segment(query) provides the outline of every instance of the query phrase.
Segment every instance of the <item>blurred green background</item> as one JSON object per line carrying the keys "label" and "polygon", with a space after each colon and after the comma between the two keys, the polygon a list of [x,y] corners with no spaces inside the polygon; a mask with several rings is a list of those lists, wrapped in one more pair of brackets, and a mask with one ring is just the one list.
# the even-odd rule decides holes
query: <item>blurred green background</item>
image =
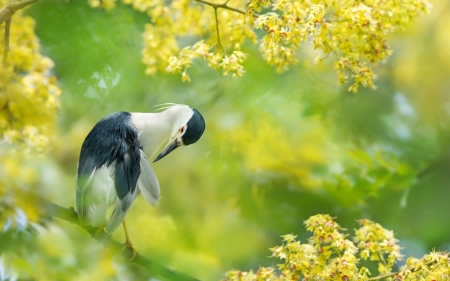
{"label": "blurred green background", "polygon": [[[145,75],[145,67],[141,62],[142,34],[149,17],[120,3],[110,12],[92,9],[83,1],[46,0],[33,5],[25,12],[36,20],[36,30],[44,54],[52,59],[62,92],[57,135],[51,155],[44,159],[33,159],[27,164],[38,170],[38,183],[32,187],[49,200],[66,207],[75,206],[75,174],[81,145],[88,132],[99,119],[114,111],[153,112],[158,104],[169,102],[187,104],[199,110],[206,120],[206,132],[197,144],[176,151],[153,165],[161,183],[162,200],[155,209],[142,198],[138,199],[127,216],[129,230],[136,249],[142,254],[203,280],[219,280],[228,269],[255,269],[277,263],[268,258],[270,247],[281,244],[280,234],[295,233],[302,242],[309,236],[302,224],[311,215],[325,213],[337,217],[336,221],[352,234],[357,220],[364,217],[375,221],[394,232],[405,248],[402,253],[419,257],[432,249],[450,250],[450,174],[447,170],[450,159],[450,33],[450,3],[445,0],[435,0],[430,14],[422,16],[403,33],[392,37],[390,43],[394,52],[387,62],[378,66],[377,90],[360,89],[358,94],[348,93],[347,86],[337,87],[331,59],[320,65],[313,65],[314,51],[304,45],[299,65],[280,75],[263,62],[256,46],[249,44],[243,47],[251,54],[245,64],[246,74],[241,78],[228,77],[208,68],[204,62],[196,62],[191,70],[192,83],[182,83],[179,76],[169,74]],[[96,243],[81,229],[63,221],[56,220],[36,227],[37,237],[21,237],[21,245],[10,262],[37,280],[142,280],[146,274],[137,267],[125,265]],[[120,228],[114,235],[120,242],[125,238]],[[8,243],[15,243],[17,237],[9,237]]]}

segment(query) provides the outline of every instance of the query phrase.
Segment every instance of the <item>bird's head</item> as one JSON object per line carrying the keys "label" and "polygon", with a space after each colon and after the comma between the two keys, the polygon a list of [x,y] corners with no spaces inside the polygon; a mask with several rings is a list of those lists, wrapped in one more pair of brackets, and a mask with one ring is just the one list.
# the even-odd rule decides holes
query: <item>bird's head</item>
{"label": "bird's head", "polygon": [[155,162],[161,159],[167,155],[176,148],[180,146],[186,146],[194,143],[198,141],[202,135],[205,129],[205,122],[202,115],[195,109],[190,107],[186,105],[172,105],[164,112],[168,118],[172,120],[173,124],[170,138],[168,143],[161,153],[157,156],[153,162]]}

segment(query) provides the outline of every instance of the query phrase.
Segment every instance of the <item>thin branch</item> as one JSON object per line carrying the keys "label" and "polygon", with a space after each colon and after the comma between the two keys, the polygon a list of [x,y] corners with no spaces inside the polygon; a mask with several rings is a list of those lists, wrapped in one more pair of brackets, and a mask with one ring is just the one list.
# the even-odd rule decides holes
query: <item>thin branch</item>
{"label": "thin branch", "polygon": [[12,18],[13,17],[9,17],[6,21],[5,26],[5,32],[4,36],[5,36],[4,40],[4,44],[3,63],[3,67],[6,68],[7,64],[7,57],[10,50],[9,43],[10,33],[10,29]]}
{"label": "thin branch", "polygon": [[377,276],[369,278],[368,280],[381,280],[386,278],[395,276],[399,274],[401,272],[393,272],[395,273],[391,273]]}
{"label": "thin branch", "polygon": [[194,1],[210,6],[214,8],[216,25],[217,40],[217,44],[223,53],[225,52],[220,39],[219,25],[218,14],[217,9],[221,8],[229,10],[245,15],[247,14],[246,11],[231,7],[227,5],[230,0],[226,0],[225,2],[218,4],[220,3],[213,3],[208,1],[202,0],[194,0]]}
{"label": "thin branch", "polygon": [[5,25],[5,37],[4,41],[5,41],[3,57],[3,67],[7,67],[7,57],[10,50],[9,45],[10,33],[10,29],[12,17],[15,12],[28,6],[38,1],[39,0],[26,0],[22,1],[9,1],[5,6],[0,9],[0,25],[4,23],[2,22],[6,22]]}
{"label": "thin branch", "polygon": [[217,8],[214,8],[215,16],[216,25],[216,29],[218,45],[223,53],[225,53],[225,52],[220,40],[219,25],[218,17]]}
{"label": "thin branch", "polygon": [[229,10],[242,14],[247,14],[246,11],[239,9],[231,7],[227,5],[228,1],[225,2],[220,4],[216,3],[208,2],[210,1],[200,0],[194,0],[194,1],[208,5],[212,7],[217,10],[219,8],[221,8]]}
{"label": "thin branch", "polygon": [[[58,218],[79,226],[88,232],[91,236],[93,238],[104,246],[112,250],[123,257],[128,260],[132,257],[132,250],[128,247],[124,249],[124,244],[121,243],[114,239],[103,231],[98,234],[98,228],[81,224],[78,217],[77,213],[73,207],[67,208],[62,207],[54,203],[44,199],[45,204],[47,208],[47,213],[52,217]],[[147,270],[150,275],[161,277],[168,280],[185,281],[199,281],[199,280],[178,271],[170,267],[157,262],[146,257],[136,252],[136,257],[131,262],[141,266]]]}
{"label": "thin branch", "polygon": [[24,0],[22,1],[11,1],[5,5],[5,6],[0,9],[0,25],[7,20],[16,12],[19,10],[24,8],[34,3],[38,2],[38,0]]}
{"label": "thin branch", "polygon": [[[424,267],[428,267],[430,265],[437,262],[434,260],[432,260],[428,262],[423,264],[422,267],[417,267],[404,270],[398,272],[394,272],[369,278],[367,280],[371,281],[380,280],[391,277],[399,275],[403,272],[407,270],[412,273],[420,270]],[[449,256],[449,254],[444,255],[448,258]]]}

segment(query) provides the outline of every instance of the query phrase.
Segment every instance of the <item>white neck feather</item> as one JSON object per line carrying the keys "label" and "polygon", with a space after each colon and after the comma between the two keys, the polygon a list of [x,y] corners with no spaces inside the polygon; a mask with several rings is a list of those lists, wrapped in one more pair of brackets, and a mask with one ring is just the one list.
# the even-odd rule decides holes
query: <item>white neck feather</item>
{"label": "white neck feather", "polygon": [[165,142],[169,141],[178,131],[193,115],[193,111],[188,106],[182,105],[174,105],[160,113],[131,113],[131,119],[137,130],[140,143],[143,147],[144,151],[148,158],[151,158]]}
{"label": "white neck feather", "polygon": [[162,122],[162,113],[132,113],[131,118],[133,123],[137,130],[139,139],[144,151],[148,158],[152,157],[169,137],[171,132],[172,126],[166,122]]}

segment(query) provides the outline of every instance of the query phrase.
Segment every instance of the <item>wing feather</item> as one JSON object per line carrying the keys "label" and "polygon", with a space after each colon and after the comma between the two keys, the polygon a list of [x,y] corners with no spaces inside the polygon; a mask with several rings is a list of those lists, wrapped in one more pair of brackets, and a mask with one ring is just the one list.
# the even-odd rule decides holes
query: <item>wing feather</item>
{"label": "wing feather", "polygon": [[140,144],[136,129],[131,121],[130,113],[118,112],[107,116],[97,123],[85,139],[81,150],[77,176],[77,210],[81,221],[87,225],[100,226],[104,223],[108,207],[115,204],[115,208],[111,216],[112,221],[107,228],[111,231],[117,228],[131,206],[137,194],[137,182],[140,175]]}
{"label": "wing feather", "polygon": [[136,186],[141,173],[141,169],[139,164],[140,160],[140,154],[135,151],[139,151],[139,147],[133,146],[129,146],[128,152],[124,154],[122,158],[117,160],[115,176],[115,186],[117,193],[117,198],[115,207],[107,223],[106,228],[107,233],[112,233],[120,224],[123,220],[138,194],[138,190]]}
{"label": "wing feather", "polygon": [[147,202],[154,207],[156,206],[160,198],[161,198],[160,193],[160,187],[158,179],[154,170],[151,166],[145,154],[141,149],[140,154],[141,155],[140,162],[141,174],[138,180],[138,187],[143,195]]}
{"label": "wing feather", "polygon": [[129,192],[134,193],[136,187],[137,181],[140,175],[141,170],[139,166],[140,159],[139,146],[133,143],[134,139],[129,136],[124,140],[122,145],[123,147],[124,153],[120,153],[117,159],[115,177],[115,185],[118,197],[122,200]]}
{"label": "wing feather", "polygon": [[94,176],[95,172],[95,167],[90,174],[89,176],[81,176],[85,178],[83,179],[77,174],[76,195],[76,206],[78,211],[78,215],[80,220],[83,221],[84,216],[83,207],[84,203],[83,196],[85,191],[91,182]]}
{"label": "wing feather", "polygon": [[106,229],[106,233],[111,233],[115,231],[120,225],[125,217],[128,211],[138,194],[137,188],[134,193],[129,193],[122,199],[117,198],[116,201],[116,205],[107,222]]}
{"label": "wing feather", "polygon": [[115,195],[115,189],[113,180],[111,176],[113,167],[111,167],[105,166],[95,169],[86,184],[87,186],[83,189],[77,189],[77,208],[79,216],[83,223],[97,227],[98,227],[104,224],[108,207],[111,205],[110,198],[111,198],[110,194],[112,191]]}

